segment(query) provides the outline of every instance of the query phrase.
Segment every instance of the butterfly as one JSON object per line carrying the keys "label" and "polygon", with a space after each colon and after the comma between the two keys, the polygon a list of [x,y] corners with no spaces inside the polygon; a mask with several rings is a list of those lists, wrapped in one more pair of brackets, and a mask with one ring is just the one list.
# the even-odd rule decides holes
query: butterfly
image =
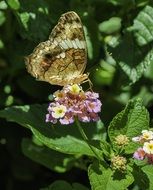
{"label": "butterfly", "polygon": [[49,82],[51,84],[56,85],[65,86],[69,84],[81,84],[83,81],[88,80],[88,74],[83,74],[86,67],[87,59],[87,47],[82,23],[79,16],[75,12],[72,11],[62,14],[57,24],[53,29],[50,35],[48,40],[39,44],[33,51],[33,53],[26,57],[26,66],[29,73],[37,79],[43,81]]}

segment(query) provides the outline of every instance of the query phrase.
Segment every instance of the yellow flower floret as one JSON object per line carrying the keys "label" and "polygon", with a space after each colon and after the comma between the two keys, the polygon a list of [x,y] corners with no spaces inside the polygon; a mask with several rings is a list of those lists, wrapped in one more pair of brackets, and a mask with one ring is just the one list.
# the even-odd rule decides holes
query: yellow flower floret
{"label": "yellow flower floret", "polygon": [[146,140],[150,140],[153,139],[153,132],[151,131],[146,130],[142,130],[142,138]]}
{"label": "yellow flower floret", "polygon": [[143,148],[144,151],[148,154],[153,154],[153,141],[149,141],[151,142],[145,142]]}
{"label": "yellow flower floret", "polygon": [[82,91],[81,87],[77,84],[73,84],[72,86],[69,86],[69,91],[70,89],[71,93],[75,94],[79,94],[80,92],[81,91]]}
{"label": "yellow flower floret", "polygon": [[58,100],[65,97],[65,96],[64,92],[62,92],[58,90],[53,94],[55,98],[55,100]]}
{"label": "yellow flower floret", "polygon": [[57,119],[60,118],[64,117],[65,113],[66,113],[67,109],[64,105],[58,105],[60,106],[54,107],[52,108],[53,112],[52,111],[52,116]]}

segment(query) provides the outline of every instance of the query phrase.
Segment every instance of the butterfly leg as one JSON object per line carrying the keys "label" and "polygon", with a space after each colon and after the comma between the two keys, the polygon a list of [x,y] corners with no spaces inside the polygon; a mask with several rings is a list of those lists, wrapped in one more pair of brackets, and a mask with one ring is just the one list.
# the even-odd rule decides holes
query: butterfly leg
{"label": "butterfly leg", "polygon": [[91,90],[89,91],[94,91],[92,89],[93,85],[90,79],[88,78],[81,83],[83,84],[84,83],[88,83],[89,84],[89,88],[85,91]]}

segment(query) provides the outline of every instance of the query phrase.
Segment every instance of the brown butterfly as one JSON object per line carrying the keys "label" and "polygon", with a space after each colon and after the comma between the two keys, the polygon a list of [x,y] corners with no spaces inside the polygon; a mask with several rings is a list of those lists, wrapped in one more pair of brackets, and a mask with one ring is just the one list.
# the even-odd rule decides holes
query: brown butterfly
{"label": "brown butterfly", "polygon": [[88,80],[88,74],[83,74],[86,66],[87,58],[87,49],[84,32],[83,30],[83,26],[79,17],[75,12],[71,11],[62,15],[59,20],[57,25],[55,26],[50,35],[48,40],[39,44],[34,50],[32,54],[26,57],[26,63],[28,72],[39,80],[48,82],[52,84],[63,86],[70,84],[78,83],[82,83],[83,81]]}

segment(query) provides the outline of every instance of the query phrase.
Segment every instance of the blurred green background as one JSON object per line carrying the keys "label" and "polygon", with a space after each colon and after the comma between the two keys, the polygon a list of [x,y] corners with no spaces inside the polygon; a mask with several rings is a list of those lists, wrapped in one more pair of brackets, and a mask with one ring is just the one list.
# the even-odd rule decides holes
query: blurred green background
{"label": "blurred green background", "polygon": [[[41,42],[47,40],[52,28],[56,25],[58,20],[62,13],[72,10],[77,12],[81,19],[84,27],[88,49],[88,62],[86,71],[90,73],[90,78],[93,84],[93,90],[99,93],[103,104],[101,118],[106,128],[113,116],[121,110],[130,99],[141,97],[145,106],[149,109],[152,118],[153,92],[153,51],[152,47],[153,35],[153,1],[145,0],[55,0],[7,0],[5,1],[1,0],[0,3],[0,105],[1,109],[15,105],[36,104],[49,103],[49,95],[59,88],[58,86],[52,86],[48,83],[37,81],[27,73],[25,66],[24,59],[26,55],[30,54],[36,45]],[[18,190],[22,189],[35,190],[42,188],[59,179],[67,180],[69,182],[79,182],[90,187],[87,175],[83,168],[81,170],[74,167],[64,173],[60,169],[50,170],[26,157],[25,149],[23,145],[23,138],[31,137],[31,133],[27,130],[14,123],[8,123],[5,119],[0,119],[0,185],[1,189],[12,190]]]}

